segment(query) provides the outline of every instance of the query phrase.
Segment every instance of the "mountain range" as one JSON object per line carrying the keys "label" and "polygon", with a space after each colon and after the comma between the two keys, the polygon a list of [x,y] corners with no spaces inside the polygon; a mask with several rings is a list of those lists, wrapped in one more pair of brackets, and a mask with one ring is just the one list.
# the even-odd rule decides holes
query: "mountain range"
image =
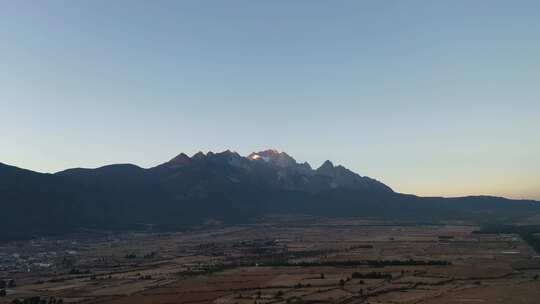
{"label": "mountain range", "polygon": [[265,150],[244,157],[232,151],[200,153],[190,156],[183,153],[155,167],[143,168],[130,164],[115,164],[93,169],[74,168],[51,174],[35,172],[0,163],[0,240],[24,238],[39,235],[75,232],[84,229],[105,229],[109,230],[138,229],[151,226],[166,229],[175,229],[207,222],[246,223],[269,214],[305,214],[323,216],[367,217],[418,223],[446,220],[474,221],[478,222],[493,221],[502,222],[515,221],[540,214],[540,203],[532,200],[511,200],[499,197],[477,196],[455,198],[423,197],[398,193],[380,181],[358,174],[342,166],[326,161],[316,170],[307,163],[299,163],[285,152]]}

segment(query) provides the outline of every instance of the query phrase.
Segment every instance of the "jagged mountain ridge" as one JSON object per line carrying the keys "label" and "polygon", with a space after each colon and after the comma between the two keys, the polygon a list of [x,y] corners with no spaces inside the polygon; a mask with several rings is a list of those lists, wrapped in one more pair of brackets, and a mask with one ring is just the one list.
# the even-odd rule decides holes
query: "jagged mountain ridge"
{"label": "jagged mountain ridge", "polygon": [[370,191],[383,191],[392,192],[391,188],[372,178],[361,176],[341,166],[334,166],[330,161],[326,161],[320,168],[313,170],[307,162],[299,163],[285,152],[271,149],[252,153],[246,157],[242,157],[237,152],[226,151],[219,153],[210,152],[206,154],[199,152],[190,157],[182,153],[167,162],[156,167],[160,169],[168,168],[173,169],[206,166],[210,164],[233,167],[226,171],[231,182],[239,181],[243,176],[252,181],[257,181],[266,185],[289,190],[295,190],[311,192],[318,192],[330,189],[343,188]]}
{"label": "jagged mountain ridge", "polygon": [[534,201],[508,200],[494,197],[434,198],[424,198],[397,193],[382,183],[368,177],[361,176],[341,166],[335,166],[328,160],[315,170],[308,163],[299,163],[286,153],[273,150],[267,150],[250,154],[246,158],[232,151],[199,153],[190,157],[182,153],[168,161],[152,168],[143,168],[130,164],[115,164],[94,169],[74,168],[51,174],[40,173],[11,166],[0,164],[0,239],[21,238],[36,235],[71,232],[83,229],[138,229],[147,224],[162,227],[179,227],[187,225],[200,224],[209,218],[228,223],[242,223],[267,214],[309,214],[323,216],[363,216],[412,221],[451,219],[500,220],[522,218],[540,213],[540,204]]}

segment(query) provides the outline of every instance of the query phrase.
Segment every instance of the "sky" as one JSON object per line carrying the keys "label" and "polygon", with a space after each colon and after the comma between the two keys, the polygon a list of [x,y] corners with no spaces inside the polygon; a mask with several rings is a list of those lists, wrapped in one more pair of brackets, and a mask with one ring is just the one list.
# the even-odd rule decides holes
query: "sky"
{"label": "sky", "polygon": [[385,182],[396,191],[424,195],[457,196],[479,194],[540,199],[540,1],[390,1],[280,1],[227,0],[159,1],[17,1],[0,1],[0,162],[42,172],[53,172],[72,167],[96,167],[113,163],[133,163],[143,167],[152,167],[184,152],[235,150],[243,155],[273,147],[317,167],[326,159]]}

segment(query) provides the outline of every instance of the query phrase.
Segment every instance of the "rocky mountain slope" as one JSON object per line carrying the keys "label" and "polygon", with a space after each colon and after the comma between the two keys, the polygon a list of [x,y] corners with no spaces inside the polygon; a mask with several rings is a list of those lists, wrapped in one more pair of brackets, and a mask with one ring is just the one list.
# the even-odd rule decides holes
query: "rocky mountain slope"
{"label": "rocky mountain slope", "polygon": [[359,175],[339,165],[335,166],[328,160],[315,170],[308,163],[299,163],[286,153],[273,150],[254,152],[246,157],[230,151],[218,153],[197,153],[190,157],[182,153],[167,162],[148,169],[129,164],[116,164],[93,169],[70,169],[53,174],[44,174],[0,164],[0,239],[17,238],[43,234],[72,232],[83,229],[139,229],[149,226],[167,229],[202,223],[208,220],[230,223],[242,223],[270,213],[292,214],[296,213],[329,216],[364,216],[420,222],[447,219],[463,219],[508,221],[540,213],[540,204],[533,201],[516,201],[493,197],[470,197],[449,199],[439,198],[424,198],[396,193],[388,186],[374,179]]}

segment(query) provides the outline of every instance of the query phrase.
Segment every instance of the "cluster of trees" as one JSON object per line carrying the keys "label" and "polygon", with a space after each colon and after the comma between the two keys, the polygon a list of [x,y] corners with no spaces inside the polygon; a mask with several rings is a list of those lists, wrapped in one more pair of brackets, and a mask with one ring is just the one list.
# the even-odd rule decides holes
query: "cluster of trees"
{"label": "cluster of trees", "polygon": [[442,235],[438,236],[438,239],[441,240],[449,240],[454,239],[454,236],[445,235]]}
{"label": "cluster of trees", "polygon": [[374,272],[363,273],[357,272],[353,272],[351,276],[354,279],[392,279],[392,275],[388,273]]}
{"label": "cluster of trees", "polygon": [[479,231],[475,231],[472,233],[483,234],[497,234],[506,233],[510,234],[531,233],[536,233],[540,232],[540,225],[513,225],[494,223],[490,223],[482,226]]}
{"label": "cluster of trees", "polygon": [[517,234],[530,246],[538,253],[540,254],[540,239],[534,234],[540,233],[540,225],[523,225],[519,226],[515,225],[495,224],[488,224],[481,227],[480,231],[476,231],[473,233],[486,234]]}
{"label": "cluster of trees", "polygon": [[69,273],[69,274],[74,275],[89,274],[92,272],[89,270],[85,270],[83,271],[77,268],[72,268]]}
{"label": "cluster of trees", "polygon": [[0,278],[0,289],[8,288],[12,288],[16,287],[16,285],[15,280],[11,279],[7,280],[1,280]]}
{"label": "cluster of trees", "polygon": [[[145,259],[151,259],[155,257],[156,256],[156,252],[153,251],[151,252],[143,255],[144,260]],[[123,257],[126,259],[135,259],[137,258],[137,254],[133,252],[129,253],[128,253]]]}
{"label": "cluster of trees", "polygon": [[450,261],[442,260],[417,260],[409,259],[407,260],[372,260],[368,261],[368,265],[374,267],[395,266],[444,266],[451,265]]}
{"label": "cluster of trees", "polygon": [[295,287],[293,288],[298,289],[306,287],[308,288],[312,286],[310,283],[304,284],[300,283],[298,283],[293,286]]}
{"label": "cluster of trees", "polygon": [[327,261],[305,262],[291,263],[286,260],[277,260],[264,264],[267,266],[284,266],[282,267],[291,266],[298,266],[302,267],[319,266],[341,267],[362,266],[380,267],[389,266],[444,266],[451,265],[451,262],[444,260],[417,260],[409,259],[407,260],[359,260],[337,261]]}
{"label": "cluster of trees", "polygon": [[7,280],[0,279],[0,297],[5,297],[7,293],[6,290],[6,288],[12,288],[16,287],[16,285],[15,280],[11,279]]}
{"label": "cluster of trees", "polygon": [[235,264],[225,264],[219,263],[221,264],[205,265],[200,265],[198,268],[194,269],[190,268],[189,267],[187,271],[182,271],[177,274],[181,275],[189,276],[193,275],[210,274],[223,271],[237,267],[239,266]]}
{"label": "cluster of trees", "polygon": [[156,256],[156,252],[153,251],[149,253],[144,255],[143,258],[146,259],[151,259],[155,257]]}
{"label": "cluster of trees", "polygon": [[13,304],[62,304],[65,302],[61,299],[58,299],[54,297],[46,297],[42,298],[42,297],[37,296],[35,297],[25,298],[21,299],[17,298],[12,301]]}
{"label": "cluster of trees", "polygon": [[525,232],[523,232],[519,234],[522,239],[538,253],[540,254],[540,239],[533,233]]}

